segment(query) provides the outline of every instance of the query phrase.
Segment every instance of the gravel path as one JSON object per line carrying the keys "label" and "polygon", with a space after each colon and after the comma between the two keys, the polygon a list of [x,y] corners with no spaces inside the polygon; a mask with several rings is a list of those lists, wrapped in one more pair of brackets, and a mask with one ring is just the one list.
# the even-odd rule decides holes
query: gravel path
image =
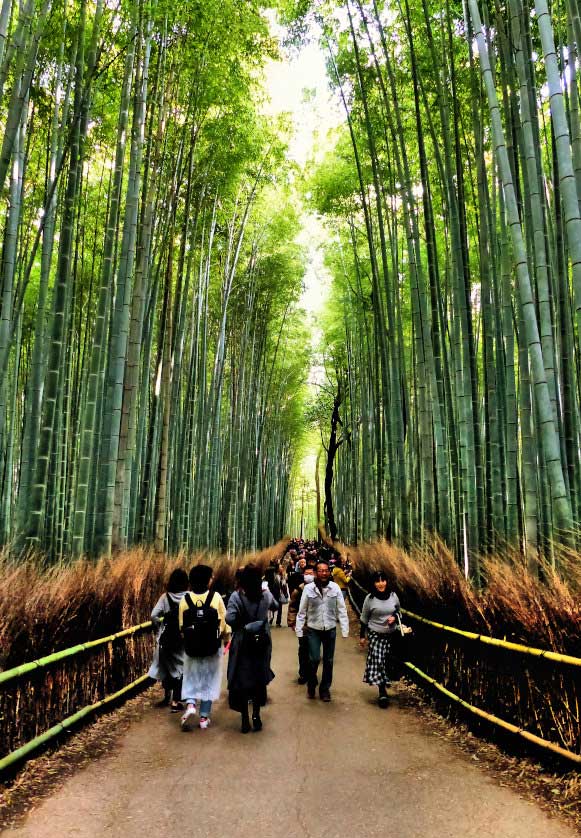
{"label": "gravel path", "polygon": [[207,731],[180,732],[179,718],[152,707],[129,729],[110,756],[98,759],[67,781],[62,788],[31,811],[23,825],[3,833],[9,838],[148,838],[153,834],[182,838],[351,838],[472,838],[573,838],[577,834],[510,790],[496,785],[492,777],[441,737],[433,736],[410,710],[398,707],[397,692],[389,710],[380,710],[373,701],[374,691],[361,683],[364,660],[353,639],[337,641],[333,702],[307,701],[304,689],[295,682],[296,648],[294,635],[287,629],[274,629],[274,668],[277,676],[270,689],[271,699],[263,714],[264,731],[243,736],[239,732],[239,716],[228,710],[225,694],[215,709],[213,726]]}

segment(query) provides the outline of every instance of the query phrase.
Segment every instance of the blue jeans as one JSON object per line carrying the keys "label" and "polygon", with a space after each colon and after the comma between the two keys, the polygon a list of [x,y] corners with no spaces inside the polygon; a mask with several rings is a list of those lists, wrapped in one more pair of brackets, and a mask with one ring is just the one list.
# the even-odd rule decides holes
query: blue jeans
{"label": "blue jeans", "polygon": [[[201,700],[199,706],[200,717],[210,718],[212,706],[212,700]],[[195,704],[195,698],[185,697],[181,700],[187,704]]]}
{"label": "blue jeans", "polygon": [[210,718],[212,706],[212,700],[201,700],[199,712],[200,712],[200,717]]}
{"label": "blue jeans", "polygon": [[323,660],[322,675],[320,683],[320,693],[325,693],[329,691],[332,683],[334,654],[336,638],[336,629],[334,628],[326,631],[307,628],[306,632],[308,643],[310,669],[308,683],[309,688],[313,689],[318,685],[317,671],[321,657],[321,646]]}

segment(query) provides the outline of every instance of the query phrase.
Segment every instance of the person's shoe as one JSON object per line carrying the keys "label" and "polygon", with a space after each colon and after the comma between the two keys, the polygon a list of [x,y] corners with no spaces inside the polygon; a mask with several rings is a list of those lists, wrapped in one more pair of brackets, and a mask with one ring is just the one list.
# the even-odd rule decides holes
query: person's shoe
{"label": "person's shoe", "polygon": [[298,684],[300,685],[304,685],[306,684],[308,679],[306,677],[299,675],[297,681]]}
{"label": "person's shoe", "polygon": [[183,706],[180,702],[174,701],[171,702],[170,711],[172,713],[177,713],[181,710]]}
{"label": "person's shoe", "polygon": [[307,697],[310,699],[315,699],[316,695],[316,687],[312,686],[308,686],[307,693]]}
{"label": "person's shoe", "polygon": [[320,699],[325,702],[330,702],[331,700],[331,696],[329,691],[321,691],[320,694]]}
{"label": "person's shoe", "polygon": [[260,715],[253,715],[252,719],[253,729],[257,732],[262,730],[263,724],[262,726],[262,721]]}
{"label": "person's shoe", "polygon": [[387,695],[380,695],[378,699],[378,704],[380,708],[384,709],[388,707],[389,705],[389,699]]}
{"label": "person's shoe", "polygon": [[249,718],[246,716],[242,718],[241,729],[241,733],[245,734],[249,733],[251,729],[250,722]]}
{"label": "person's shoe", "polygon": [[183,731],[189,731],[191,721],[196,714],[196,706],[190,704],[187,708],[181,719],[181,727]]}
{"label": "person's shoe", "polygon": [[170,698],[169,694],[165,695],[163,699],[159,700],[155,705],[157,707],[167,707],[170,703]]}
{"label": "person's shoe", "polygon": [[199,723],[199,725],[200,729],[205,730],[210,726],[211,722],[210,718],[205,717],[201,717]]}

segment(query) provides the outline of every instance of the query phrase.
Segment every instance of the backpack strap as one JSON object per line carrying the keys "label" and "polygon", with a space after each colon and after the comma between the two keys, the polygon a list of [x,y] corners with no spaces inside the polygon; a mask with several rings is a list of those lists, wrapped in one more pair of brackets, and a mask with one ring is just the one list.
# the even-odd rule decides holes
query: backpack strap
{"label": "backpack strap", "polygon": [[[206,612],[211,608],[215,593],[210,590],[207,593],[206,600],[202,603],[201,608]],[[189,592],[185,593],[185,598],[189,608],[192,609],[200,607],[201,606],[194,606],[193,601]],[[195,594],[196,597],[200,597],[204,594]]]}
{"label": "backpack strap", "polygon": [[212,604],[215,593],[210,588],[207,593],[206,599],[202,607],[205,612],[209,611],[213,607]]}

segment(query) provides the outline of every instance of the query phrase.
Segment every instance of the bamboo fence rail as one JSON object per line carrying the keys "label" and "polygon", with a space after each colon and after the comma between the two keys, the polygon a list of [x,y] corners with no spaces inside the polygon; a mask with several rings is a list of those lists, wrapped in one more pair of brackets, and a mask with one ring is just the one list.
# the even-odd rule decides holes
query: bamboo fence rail
{"label": "bamboo fence rail", "polygon": [[147,667],[152,654],[151,620],[110,635],[77,645],[0,673],[0,773],[97,710],[120,698],[147,681],[143,673]]}
{"label": "bamboo fence rail", "polygon": [[29,756],[44,745],[55,739],[59,735],[67,731],[96,711],[127,695],[138,687],[144,684],[149,680],[148,676],[144,675],[129,684],[111,695],[83,708],[10,753],[0,760],[0,775]]}
{"label": "bamboo fence rail", "polygon": [[[414,634],[403,640],[398,656],[402,665],[415,680],[428,684],[455,706],[554,755],[581,766],[581,658],[527,646],[438,623],[402,608],[405,616],[413,622]],[[349,590],[350,600],[355,610],[359,613],[366,590],[353,578],[354,590]]]}
{"label": "bamboo fence rail", "polygon": [[[454,704],[544,750],[581,765],[581,747],[579,706],[581,659],[451,627],[403,609],[403,613],[415,623],[414,637],[406,642],[404,666],[413,676],[430,685]],[[151,654],[151,638],[147,635],[153,624],[148,621],[108,636],[80,644],[0,673],[0,774],[96,711],[129,693],[148,680],[143,672]],[[522,667],[514,667],[514,655],[522,656],[529,663]],[[356,612],[361,610],[353,591],[349,590],[350,600]],[[353,578],[360,599],[368,592]],[[475,705],[473,701],[487,705],[487,710]],[[503,716],[511,715],[514,721],[506,721]]]}

